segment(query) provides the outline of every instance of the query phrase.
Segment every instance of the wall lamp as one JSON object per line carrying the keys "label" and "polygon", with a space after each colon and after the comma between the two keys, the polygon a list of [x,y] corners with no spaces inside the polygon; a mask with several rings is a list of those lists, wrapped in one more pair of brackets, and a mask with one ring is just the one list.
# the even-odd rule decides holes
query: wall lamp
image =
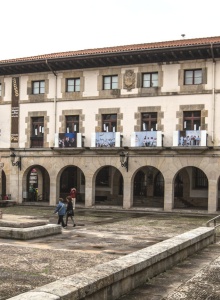
{"label": "wall lamp", "polygon": [[10,154],[12,166],[17,166],[21,171],[21,156],[18,156],[18,160],[15,162],[16,155],[13,151],[11,155]]}
{"label": "wall lamp", "polygon": [[121,152],[120,154],[120,158],[121,166],[126,168],[127,172],[128,172],[128,158],[129,160],[128,152]]}

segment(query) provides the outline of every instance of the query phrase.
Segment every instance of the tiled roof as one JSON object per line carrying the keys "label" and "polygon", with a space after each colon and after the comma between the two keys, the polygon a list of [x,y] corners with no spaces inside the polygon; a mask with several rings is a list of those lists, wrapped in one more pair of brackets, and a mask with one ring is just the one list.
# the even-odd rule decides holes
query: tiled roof
{"label": "tiled roof", "polygon": [[220,43],[220,36],[215,37],[198,38],[192,39],[185,39],[169,41],[149,43],[118,46],[101,48],[89,49],[74,51],[61,52],[34,56],[4,60],[0,60],[0,64],[6,63],[27,62],[42,60],[51,59],[63,58],[80,56],[97,55],[103,54],[116,53],[134,51],[138,51],[150,49],[170,48],[187,47],[199,45],[204,45],[211,44]]}

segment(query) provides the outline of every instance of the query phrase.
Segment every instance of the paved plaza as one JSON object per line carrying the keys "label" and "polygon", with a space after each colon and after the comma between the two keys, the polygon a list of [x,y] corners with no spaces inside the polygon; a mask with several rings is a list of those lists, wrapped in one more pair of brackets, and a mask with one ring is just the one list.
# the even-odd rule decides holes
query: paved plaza
{"label": "paved plaza", "polygon": [[[156,213],[132,211],[98,210],[77,208],[75,219],[77,227],[73,227],[70,221],[67,229],[63,229],[62,234],[25,241],[4,239],[0,239],[1,258],[0,263],[0,300],[6,299],[59,279],[82,271],[95,265],[103,263],[170,238],[200,226],[204,226],[211,217],[207,215],[187,215],[176,213]],[[217,240],[217,243],[194,255],[172,269],[152,279],[145,285],[120,299],[127,300],[138,300],[147,299],[151,300],[166,299],[172,300],[177,299],[202,299],[215,300],[220,299],[219,292],[219,277],[220,259],[219,244]],[[39,219],[48,221],[53,224],[57,223],[57,216],[53,214],[54,208],[16,206],[14,207],[3,208],[3,218],[18,219],[25,216],[31,219]],[[204,281],[210,290],[198,288],[204,285]],[[195,281],[200,283],[194,291]],[[212,282],[208,281],[210,277]]]}

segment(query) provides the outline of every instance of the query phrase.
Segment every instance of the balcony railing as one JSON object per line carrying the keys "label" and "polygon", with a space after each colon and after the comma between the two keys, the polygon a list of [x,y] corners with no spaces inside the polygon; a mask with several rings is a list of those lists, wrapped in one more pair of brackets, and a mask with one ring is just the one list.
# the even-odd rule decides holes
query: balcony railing
{"label": "balcony railing", "polygon": [[187,130],[185,131],[174,131],[173,136],[173,146],[184,147],[190,147],[207,146],[207,131],[205,130]]}
{"label": "balcony railing", "polygon": [[30,138],[31,144],[31,146],[29,147],[34,148],[42,148],[43,146],[43,137],[32,137]]}
{"label": "balcony railing", "polygon": [[131,135],[131,147],[161,147],[163,143],[162,139],[163,137],[162,132],[160,131],[144,131],[140,132],[133,132]]}

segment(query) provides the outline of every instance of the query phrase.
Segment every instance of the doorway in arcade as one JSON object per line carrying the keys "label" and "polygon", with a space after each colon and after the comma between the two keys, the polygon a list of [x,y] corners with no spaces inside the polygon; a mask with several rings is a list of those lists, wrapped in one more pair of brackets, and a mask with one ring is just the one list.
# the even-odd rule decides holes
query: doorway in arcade
{"label": "doorway in arcade", "polygon": [[26,189],[27,193],[25,192],[23,193],[23,197],[24,201],[36,202],[40,201],[45,202],[49,202],[50,196],[50,180],[49,175],[47,171],[44,167],[37,165],[30,167],[27,174],[27,185]]}
{"label": "doorway in arcade", "polygon": [[79,202],[84,203],[85,201],[85,177],[81,169],[75,166],[67,166],[62,172],[60,178],[60,190],[59,194],[61,198],[65,199],[70,193],[71,188],[76,188],[77,192],[76,201]]}

